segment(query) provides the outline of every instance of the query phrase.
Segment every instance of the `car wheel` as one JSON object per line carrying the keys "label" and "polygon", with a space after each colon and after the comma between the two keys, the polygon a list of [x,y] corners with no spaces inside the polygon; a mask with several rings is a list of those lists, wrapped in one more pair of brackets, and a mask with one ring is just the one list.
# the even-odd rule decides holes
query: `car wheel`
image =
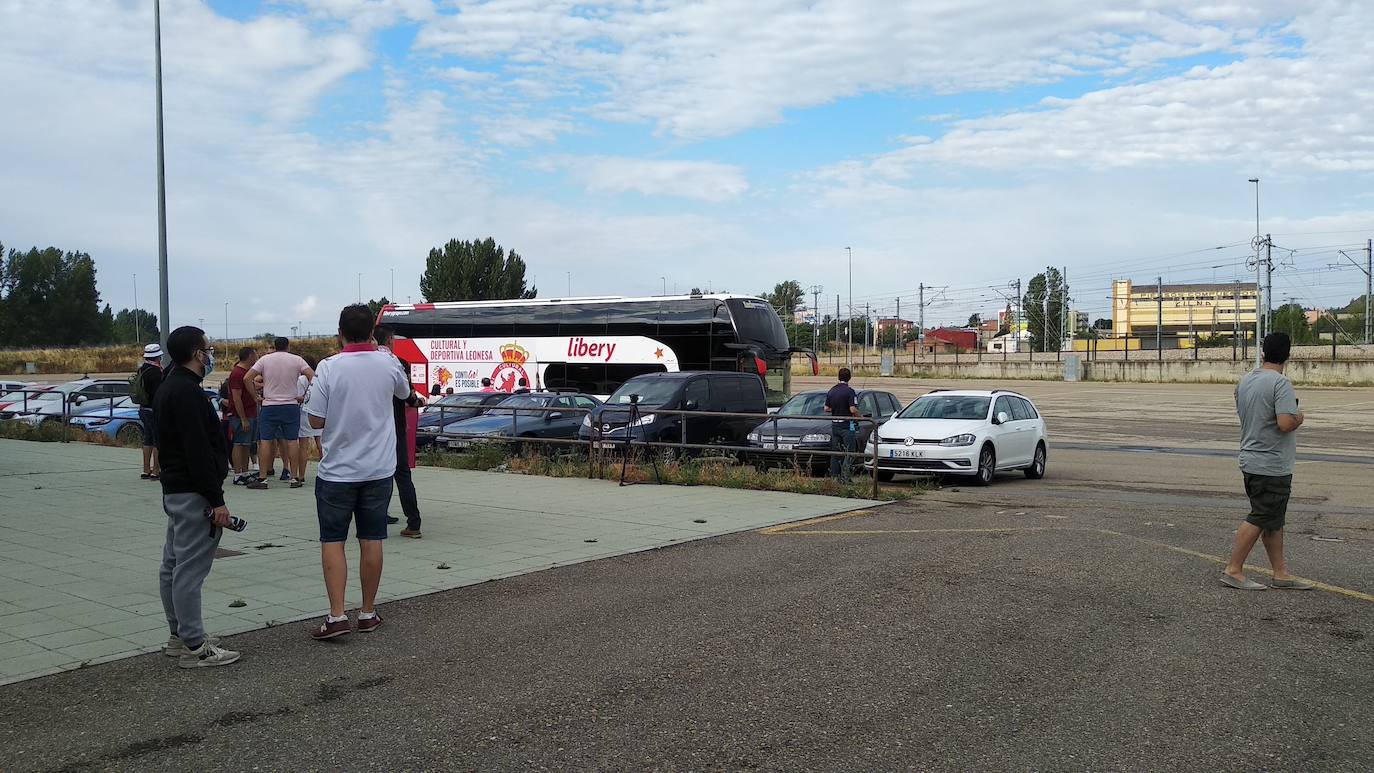
{"label": "car wheel", "polygon": [[990,484],[995,476],[996,466],[996,456],[992,444],[985,444],[982,448],[978,460],[978,468],[975,477],[975,484],[981,486],[986,486]]}
{"label": "car wheel", "polygon": [[1037,480],[1043,478],[1046,470],[1047,454],[1044,444],[1041,443],[1037,445],[1032,464],[1023,471],[1028,479]]}
{"label": "car wheel", "polygon": [[141,446],[144,435],[142,430],[138,425],[130,423],[120,428],[116,434],[116,439],[125,446]]}

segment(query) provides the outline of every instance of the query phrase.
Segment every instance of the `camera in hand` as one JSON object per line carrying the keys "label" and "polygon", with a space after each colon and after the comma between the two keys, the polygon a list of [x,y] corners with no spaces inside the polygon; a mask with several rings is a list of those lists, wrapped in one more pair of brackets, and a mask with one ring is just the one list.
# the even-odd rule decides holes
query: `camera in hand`
{"label": "camera in hand", "polygon": [[[248,524],[246,520],[236,516],[230,516],[229,523],[225,528],[238,532],[243,532]],[[207,520],[212,519],[213,515],[213,508],[205,508],[204,515]]]}

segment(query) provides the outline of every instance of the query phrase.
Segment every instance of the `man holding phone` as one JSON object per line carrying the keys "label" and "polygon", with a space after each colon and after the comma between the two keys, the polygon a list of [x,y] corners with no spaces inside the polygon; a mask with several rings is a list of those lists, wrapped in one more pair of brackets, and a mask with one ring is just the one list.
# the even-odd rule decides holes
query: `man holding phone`
{"label": "man holding phone", "polygon": [[228,449],[216,412],[202,390],[201,382],[215,367],[215,354],[202,329],[187,325],[171,332],[166,350],[174,363],[154,397],[154,409],[162,423],[157,442],[162,468],[163,509],[167,516],[166,536],[159,576],[159,589],[171,633],[163,654],[178,658],[180,668],[225,666],[239,660],[240,653],[218,647],[218,641],[207,636],[203,627],[201,593],[202,585],[210,571],[224,527],[229,524],[230,514],[225,504],[223,482],[228,470]]}
{"label": "man holding phone", "polygon": [[[1296,432],[1305,422],[1291,383],[1283,373],[1290,355],[1291,339],[1286,333],[1273,333],[1262,339],[1263,365],[1243,376],[1234,393],[1242,432],[1239,462],[1252,511],[1235,534],[1231,557],[1220,579],[1223,584],[1239,590],[1264,590],[1271,588],[1309,591],[1313,585],[1288,573],[1283,553],[1283,533],[1296,459]],[[1246,577],[1244,563],[1256,541],[1262,541],[1272,569],[1272,584],[1267,586]]]}

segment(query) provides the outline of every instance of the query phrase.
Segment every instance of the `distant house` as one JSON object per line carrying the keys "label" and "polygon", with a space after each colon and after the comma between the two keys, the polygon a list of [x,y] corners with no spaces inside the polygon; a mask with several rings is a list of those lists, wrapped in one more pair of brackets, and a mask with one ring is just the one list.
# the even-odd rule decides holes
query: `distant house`
{"label": "distant house", "polygon": [[914,323],[908,320],[889,318],[879,319],[874,322],[877,337],[882,338],[887,332],[895,327],[899,335],[904,338],[910,334],[914,329]]}
{"label": "distant house", "polygon": [[994,337],[987,342],[986,351],[990,353],[1016,353],[1028,349],[1031,337],[1030,331],[1023,330],[1018,334],[1014,335],[1010,333]]}
{"label": "distant house", "polygon": [[908,344],[907,350],[914,353],[920,351],[923,344],[925,353],[930,354],[951,354],[955,352],[971,352],[978,349],[978,330],[969,328],[935,328],[925,332],[923,341],[913,341]]}

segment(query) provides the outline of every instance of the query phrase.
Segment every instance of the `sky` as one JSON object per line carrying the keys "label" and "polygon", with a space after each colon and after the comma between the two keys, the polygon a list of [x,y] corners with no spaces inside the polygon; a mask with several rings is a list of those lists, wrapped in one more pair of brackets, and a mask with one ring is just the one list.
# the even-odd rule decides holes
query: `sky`
{"label": "sky", "polygon": [[[1110,280],[1226,281],[1247,276],[1259,192],[1260,230],[1274,234],[1275,300],[1341,305],[1364,292],[1363,249],[1374,224],[1374,46],[1374,4],[1356,1],[1042,0],[1037,3],[861,0],[163,0],[162,13],[169,273],[173,325],[199,321],[216,336],[334,330],[339,308],[360,296],[418,300],[427,251],[451,239],[491,238],[524,256],[540,296],[683,293],[693,287],[755,294],[789,278],[818,291],[823,311],[851,297],[858,308],[915,320],[923,296],[927,324],[955,323],[1002,307],[1013,283],[1053,266],[1066,270],[1074,307],[1107,317]],[[115,307],[156,305],[157,249],[152,0],[0,0],[0,244],[84,250],[96,259],[101,297]]]}

